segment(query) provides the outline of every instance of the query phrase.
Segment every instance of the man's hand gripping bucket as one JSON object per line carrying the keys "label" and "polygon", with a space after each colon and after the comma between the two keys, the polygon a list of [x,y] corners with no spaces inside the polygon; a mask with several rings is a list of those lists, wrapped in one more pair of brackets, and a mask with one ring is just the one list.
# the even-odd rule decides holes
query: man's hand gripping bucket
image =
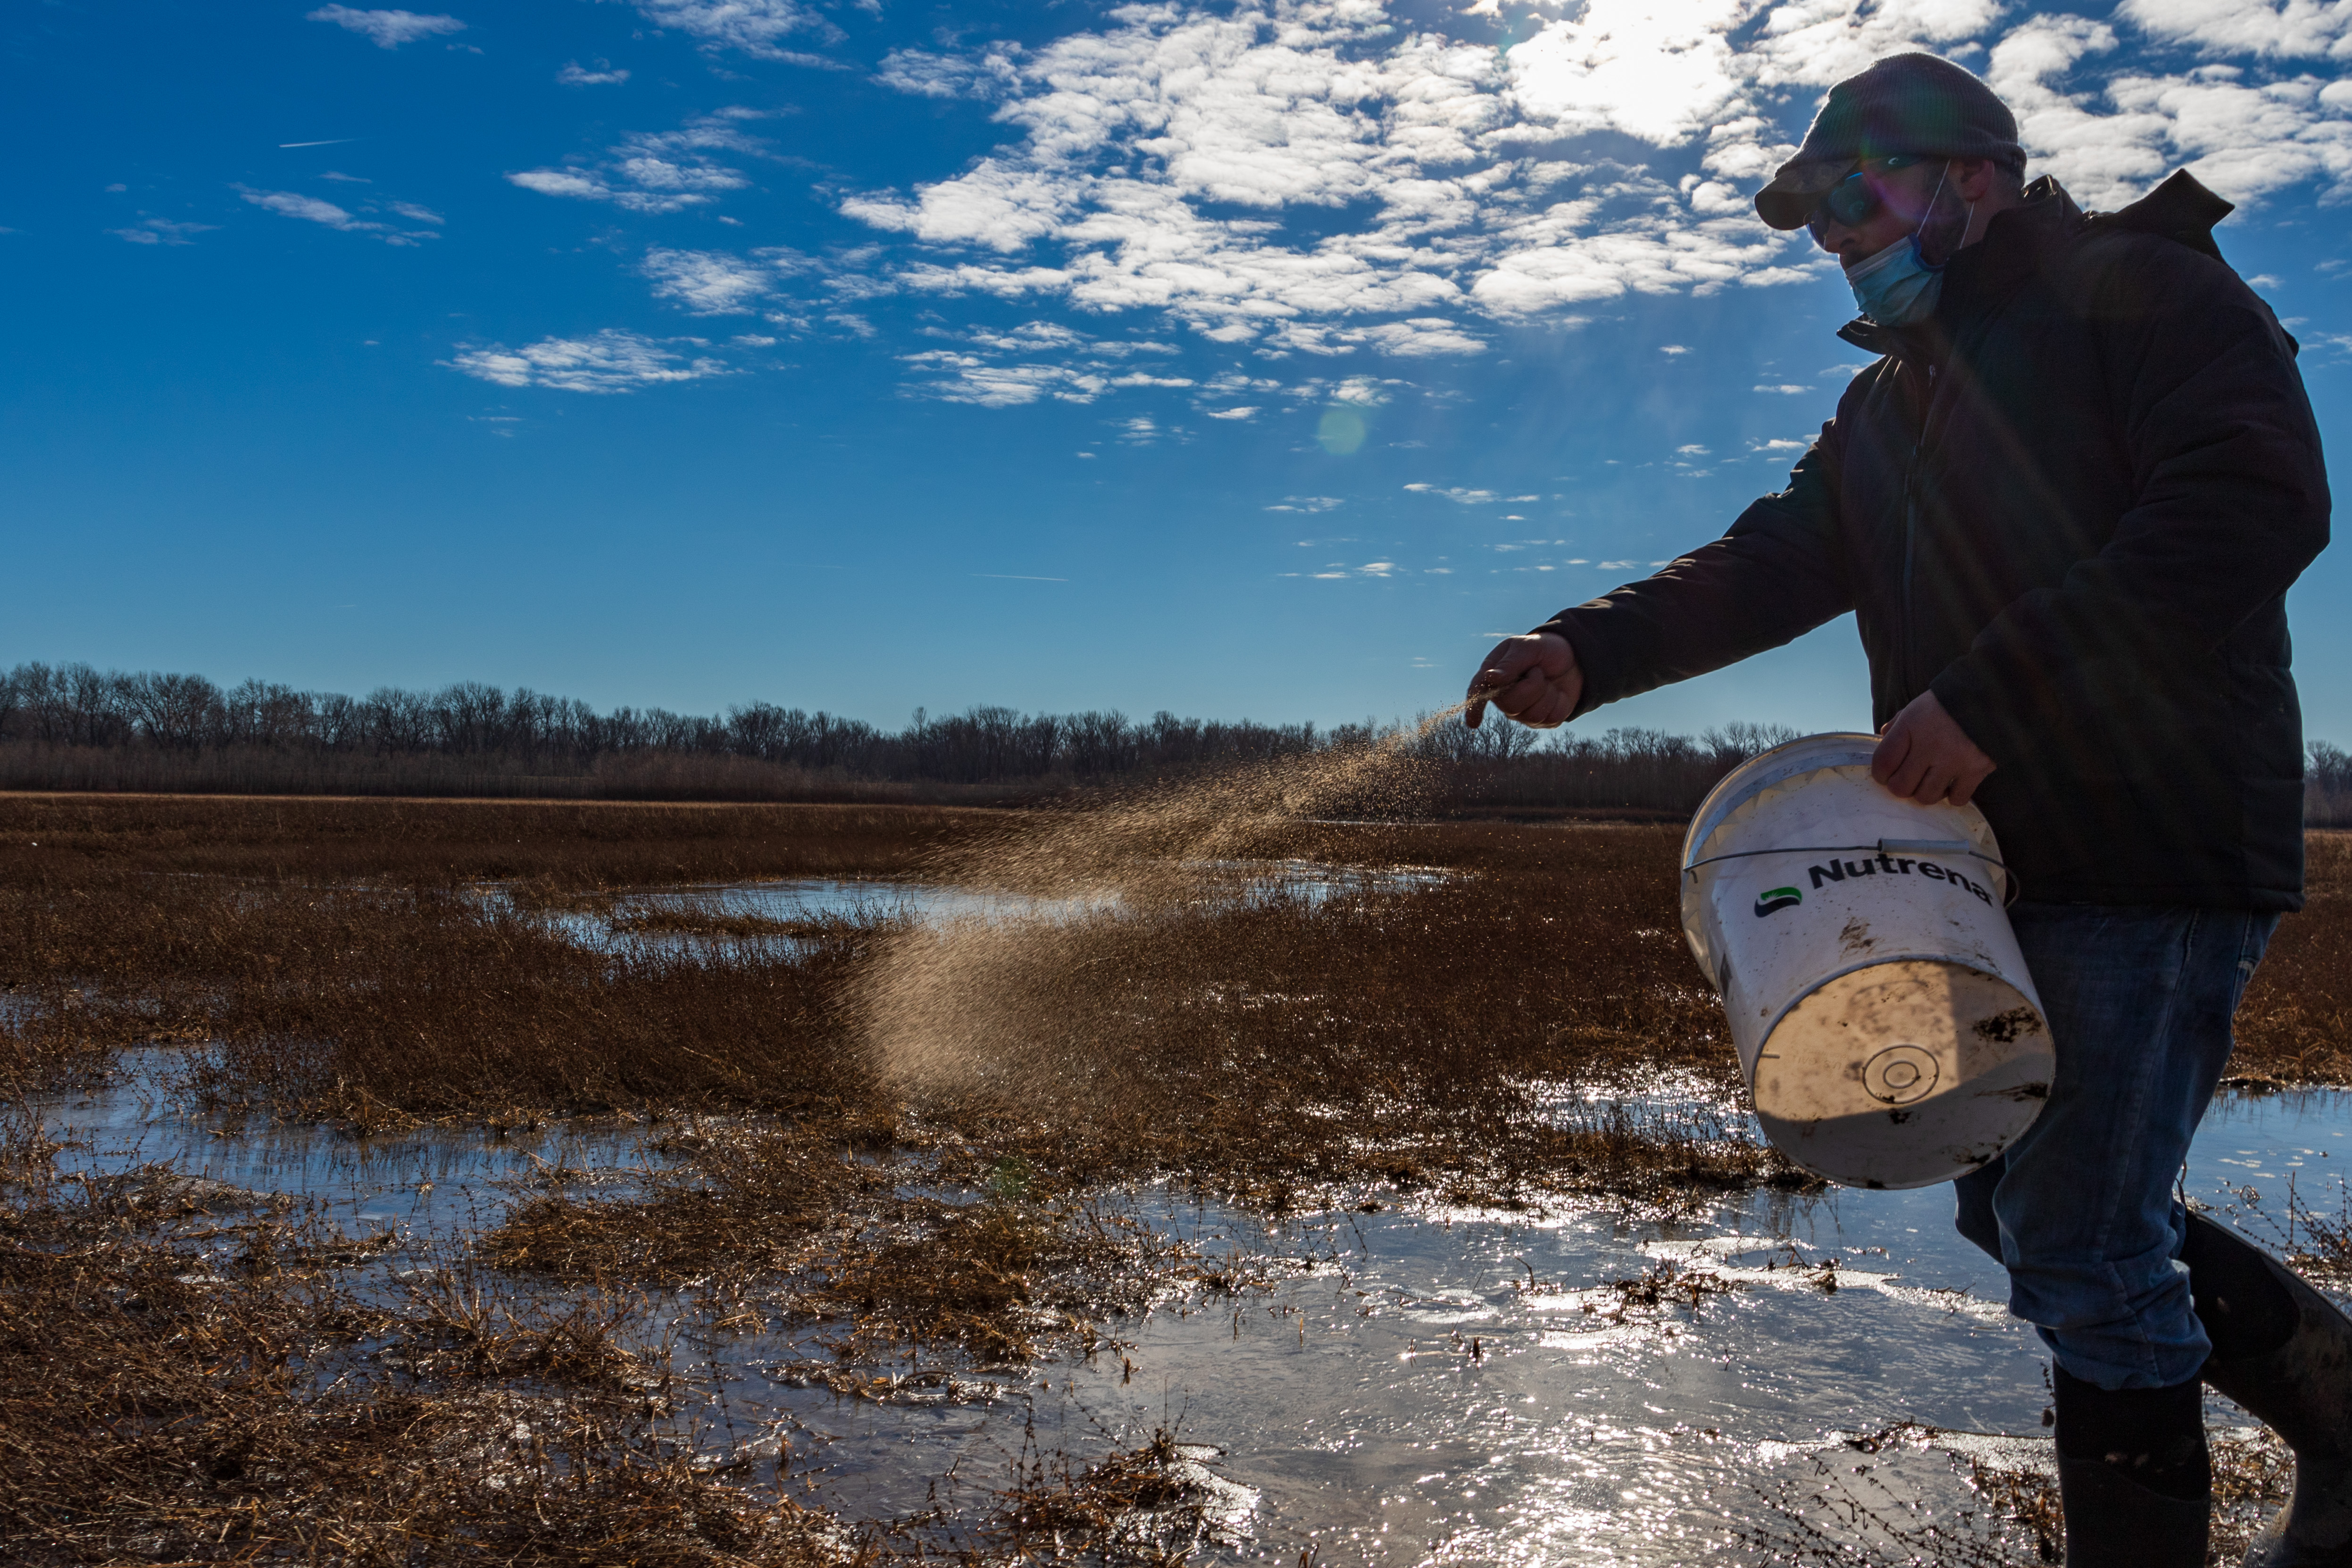
{"label": "man's hand gripping bucket", "polygon": [[1727,777],[1698,808],[1683,847],[1682,906],[1685,931],[1699,963],[1719,987],[1761,1126],[1775,1145],[1803,1167],[1839,1184],[1905,1189],[1954,1179],[1992,1159],[2032,1123],[2045,1100],[2054,1065],[2049,1028],[2004,909],[2012,887],[1990,826],[1975,807],[1926,806],[1894,797],[1869,776],[1874,736],[1832,733],[1790,742],[1760,754]]}

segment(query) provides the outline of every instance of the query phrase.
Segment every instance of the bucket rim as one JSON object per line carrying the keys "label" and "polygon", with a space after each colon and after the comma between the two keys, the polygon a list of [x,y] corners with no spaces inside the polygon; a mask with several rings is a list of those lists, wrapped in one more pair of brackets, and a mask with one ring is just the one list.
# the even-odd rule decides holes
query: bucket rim
{"label": "bucket rim", "polygon": [[[1876,735],[1855,731],[1828,731],[1785,742],[1756,754],[1728,773],[1706,795],[1692,816],[1680,853],[1681,869],[1687,874],[1696,852],[1720,822],[1744,801],[1779,780],[1758,781],[1758,775],[1772,772],[1776,759],[1785,759],[1788,753],[1816,749],[1825,753],[1822,766],[1835,766],[1867,761],[1879,741]],[[1843,763],[1830,759],[1833,753],[1847,753]],[[1859,748],[1861,756],[1850,754]]]}

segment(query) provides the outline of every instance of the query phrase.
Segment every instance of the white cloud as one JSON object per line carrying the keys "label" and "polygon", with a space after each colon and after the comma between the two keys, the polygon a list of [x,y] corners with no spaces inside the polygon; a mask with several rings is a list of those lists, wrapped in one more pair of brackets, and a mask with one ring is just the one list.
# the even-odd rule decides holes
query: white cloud
{"label": "white cloud", "polygon": [[343,230],[350,230],[363,226],[353,215],[338,205],[298,193],[259,191],[239,187],[243,200],[285,216],[293,217]]}
{"label": "white cloud", "polygon": [[986,328],[975,329],[970,335],[971,342],[983,347],[1007,352],[1037,353],[1088,347],[1092,342],[1086,335],[1063,324],[1033,320],[1007,331],[998,332]]}
{"label": "white cloud", "polygon": [[599,59],[596,69],[585,68],[577,61],[568,62],[558,74],[556,79],[561,84],[569,86],[619,85],[626,83],[632,74],[628,69],[610,67],[609,62]]}
{"label": "white cloud", "polygon": [[1809,392],[1814,389],[1805,385],[1793,384],[1760,384],[1752,387],[1752,391],[1759,393],[1788,395],[1797,395]]}
{"label": "white cloud", "polygon": [[1980,37],[2005,9],[2000,0],[1794,0],[1790,4],[1750,13],[1762,16],[1741,51],[1743,70],[1763,88],[1824,87],[1863,69],[1883,57],[1906,47],[1927,47],[1933,52],[1954,56],[1967,52],[1967,41]]}
{"label": "white cloud", "polygon": [[1274,328],[1267,340],[1277,347],[1328,355],[1349,353],[1358,346],[1370,345],[1399,357],[1459,356],[1485,353],[1488,346],[1486,341],[1470,334],[1446,317],[1424,317],[1364,326],[1348,327],[1284,321]]}
{"label": "white cloud", "polygon": [[903,361],[940,377],[920,384],[919,390],[943,400],[994,407],[1023,405],[1046,399],[1083,404],[1094,402],[1108,384],[1102,376],[1056,365],[1040,364],[1000,365],[966,353],[941,350],[899,356]]}
{"label": "white cloud", "polygon": [[[1487,26],[1425,11],[1392,16],[1381,0],[1260,0],[1244,8],[1158,0],[1108,11],[1096,26],[1040,45],[894,50],[876,79],[909,95],[990,99],[1005,137],[958,172],[898,188],[842,192],[838,208],[881,237],[873,258],[835,265],[824,286],[841,301],[895,292],[1065,305],[1093,315],[1132,311],[1267,357],[1475,355],[1489,349],[1494,323],[1568,328],[1636,299],[1826,281],[1835,269],[1802,236],[1769,232],[1752,215],[1749,194],[1790,153],[1826,85],[1901,48],[1927,47],[1979,68],[2019,110],[2030,152],[2090,206],[2113,206],[2179,164],[2241,202],[2305,182],[2352,198],[2352,88],[2276,63],[2352,57],[2352,0],[2126,0],[2111,21],[2061,13],[2022,16],[1990,0],[1538,0],[1507,52]],[[637,0],[646,16],[731,47],[772,48],[816,14],[781,0]],[[692,181],[630,183],[604,167],[535,171],[517,182],[659,211],[709,198]],[[2232,60],[2167,74],[2163,57],[2121,64],[2116,28]],[[1047,377],[1034,397],[1094,395]],[[740,179],[711,163],[701,179]]]}
{"label": "white cloud", "polygon": [[[362,233],[391,246],[406,247],[439,237],[431,229],[399,229],[389,224],[359,216],[335,203],[296,192],[265,191],[236,184],[242,200],[274,213],[344,232]],[[394,202],[366,209],[390,211],[411,219],[438,226],[446,221],[437,215],[414,205]]]}
{"label": "white cloud", "polygon": [[[1416,570],[1391,560],[1382,559],[1359,563],[1335,560],[1325,563],[1321,570],[1311,572],[1286,572],[1276,574],[1282,577],[1330,581],[1367,578],[1377,580],[1391,580],[1400,574],[1413,575]],[[1301,546],[1350,542],[1354,541],[1343,539],[1299,541]],[[1418,569],[1423,574],[1451,575],[1451,569],[1443,566]]]}
{"label": "white cloud", "polygon": [[551,337],[523,348],[509,350],[503,345],[467,346],[445,364],[474,377],[507,387],[536,386],[593,394],[619,394],[651,386],[729,374],[723,363],[704,356],[691,359],[661,346],[661,342],[625,330],[608,329],[590,337],[568,339]]}
{"label": "white cloud", "polygon": [[453,34],[466,29],[467,24],[447,15],[424,15],[398,9],[360,10],[335,3],[307,14],[307,20],[333,24],[369,38],[383,49],[394,49],[404,44],[436,36]]}
{"label": "white cloud", "polygon": [[131,243],[149,246],[178,247],[191,244],[193,235],[215,230],[219,226],[191,222],[179,222],[153,217],[144,217],[136,226],[108,231]]}
{"label": "white cloud", "polygon": [[782,48],[783,39],[803,32],[826,42],[840,37],[837,30],[816,11],[793,0],[636,0],[636,10],[657,26],[676,29],[704,40],[709,48],[730,47],[758,58],[836,68],[838,64],[823,57]]}
{"label": "white cloud", "polygon": [[739,170],[719,163],[713,155],[721,153],[769,157],[767,144],[737,128],[742,121],[761,117],[757,110],[727,109],[697,118],[675,132],[631,133],[599,163],[509,173],[505,177],[513,184],[545,195],[611,203],[625,210],[659,215],[712,204],[721,193],[743,188],[751,183]]}
{"label": "white cloud", "polygon": [[596,200],[617,200],[620,195],[600,177],[574,170],[537,169],[508,174],[505,177],[516,185],[545,195]]}
{"label": "white cloud", "polygon": [[1335,384],[1314,380],[1301,383],[1297,390],[1300,395],[1327,398],[1330,402],[1363,407],[1380,407],[1391,400],[1389,388],[1408,385],[1402,381],[1360,375],[1346,378]]}
{"label": "white cloud", "polygon": [[1258,406],[1242,405],[1223,409],[1204,411],[1206,418],[1228,421],[1244,421],[1253,419],[1261,410]]}
{"label": "white cloud", "polygon": [[[1268,511],[1318,513],[1332,510],[1343,504],[1343,498],[1318,496],[1288,496],[1281,503],[1268,506],[1264,509]],[[1319,542],[1349,542],[1353,541],[1300,541],[1302,546]]]}
{"label": "white cloud", "polygon": [[1481,505],[1500,502],[1506,499],[1499,492],[1488,489],[1459,487],[1441,488],[1427,482],[1413,482],[1403,487],[1407,491],[1438,496],[1462,505]]}
{"label": "white cloud", "polygon": [[1728,34],[1744,18],[1742,0],[1591,0],[1575,19],[1555,20],[1507,56],[1513,99],[1528,120],[1559,132],[1612,131],[1662,146],[1677,145],[1704,131],[1743,98],[1744,83]]}
{"label": "white cloud", "polygon": [[2116,7],[2116,16],[2167,41],[2194,45],[2211,54],[2244,54],[2272,58],[2323,58],[2340,60],[2352,56],[2352,5],[2342,0],[2123,0]]}
{"label": "white cloud", "polygon": [[976,244],[1004,252],[1018,250],[1033,240],[1058,230],[1070,199],[1062,183],[1041,172],[1011,167],[991,158],[962,177],[924,187],[913,203],[891,197],[852,196],[841,203],[843,212],[879,228],[901,230],[928,242]]}
{"label": "white cloud", "polygon": [[[1811,277],[1788,239],[1762,229],[1722,177],[1669,185],[1638,169],[1565,161],[1546,149],[1564,137],[1604,130],[1675,145],[1738,131],[1706,155],[1727,167],[1779,133],[1749,107],[1754,79],[1788,50],[1745,47],[1739,28],[1760,37],[1749,0],[1599,0],[1511,49],[1394,27],[1375,0],[1275,0],[1270,10],[1223,14],[1171,4],[1117,11],[1118,24],[1018,53],[999,45],[980,57],[901,52],[886,63],[885,79],[907,92],[1003,94],[997,118],[1023,134],[960,174],[901,192],[858,192],[841,200],[844,213],[932,252],[893,272],[897,286],[921,292],[1059,296],[1086,310],[1164,311],[1215,342],[1254,342],[1268,353],[1473,354],[1488,346],[1462,313],[1573,321],[1576,307],[1625,296]],[[1868,38],[1921,36],[1954,23],[1861,19],[1856,1],[1811,18],[1816,44],[1832,23]],[[1338,233],[1293,243],[1283,233],[1286,210],[1361,206],[1370,216]],[[1979,0],[1937,0],[1942,13],[1989,16]],[[1885,11],[1923,10],[1917,0],[1890,0]]]}
{"label": "white cloud", "polygon": [[[1143,388],[1192,389],[1224,396],[1278,384],[1231,374],[1219,375],[1204,387],[1194,378],[1121,366],[1135,355],[1172,353],[1172,346],[1147,340],[1097,339],[1062,323],[1034,320],[1011,329],[977,328],[961,335],[959,347],[928,350],[899,357],[934,377],[914,388],[919,393],[958,402],[1004,407],[1050,399],[1088,404],[1108,392]],[[1058,363],[1007,363],[991,355],[1058,355]],[[1245,413],[1212,413],[1212,418],[1240,418],[1257,412],[1253,407]],[[954,339],[960,335],[933,328],[925,335]]]}
{"label": "white cloud", "polygon": [[653,282],[656,296],[678,300],[695,314],[748,313],[755,301],[772,290],[775,277],[766,266],[719,253],[655,247],[647,252],[641,269]]}
{"label": "white cloud", "polygon": [[[2116,50],[2118,38],[2111,26],[2079,16],[2030,17],[1992,48],[1988,79],[2017,109],[2029,153],[2088,207],[2114,207],[2137,195],[2170,169],[2183,166],[2224,195],[2243,204],[2307,181],[2322,181],[2334,199],[2352,195],[2352,86],[2301,76],[2271,79],[2233,66],[2210,66],[2167,76],[2126,68],[2089,90],[2070,90],[2061,84],[2086,60]],[[2231,9],[2254,31],[2220,26],[2220,14],[2191,4],[2142,4],[2118,12],[2156,31],[2217,49],[2227,37],[2254,55],[2320,52],[2319,8],[2299,3],[2282,12],[2257,2]],[[2338,2],[2325,12],[2352,22],[2352,6]]]}
{"label": "white cloud", "polygon": [[979,56],[939,55],[914,48],[897,48],[885,57],[874,79],[881,84],[901,92],[938,98],[997,98],[1015,89],[1019,80],[1013,61],[1023,49],[1018,43],[995,43]]}

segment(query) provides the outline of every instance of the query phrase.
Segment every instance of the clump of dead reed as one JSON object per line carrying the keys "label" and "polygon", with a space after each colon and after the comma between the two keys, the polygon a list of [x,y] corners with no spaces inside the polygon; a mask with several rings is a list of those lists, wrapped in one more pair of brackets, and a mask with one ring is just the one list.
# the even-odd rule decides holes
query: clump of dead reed
{"label": "clump of dead reed", "polygon": [[2299,1178],[2305,1172],[2290,1171],[2283,1186],[2274,1186],[2267,1193],[2251,1184],[2235,1187],[2219,1211],[2224,1219],[2265,1246],[2321,1288],[2342,1294],[2352,1288],[2352,1182],[2339,1174],[2315,1194],[2305,1189]]}
{"label": "clump of dead reed", "polygon": [[648,1149],[674,1163],[648,1168],[633,1194],[581,1196],[559,1177],[517,1204],[480,1244],[480,1256],[493,1267],[569,1281],[610,1279],[672,1285],[720,1273],[739,1279],[793,1275],[808,1269],[847,1237],[894,1212],[896,1189],[907,1173],[880,1161],[857,1159],[857,1150],[887,1151],[896,1136],[892,1122],[803,1117],[782,1126],[656,1127]]}
{"label": "clump of dead reed", "polygon": [[[17,1111],[0,1142],[0,1556],[26,1565],[274,1561],[575,1565],[633,1562],[828,1568],[857,1558],[856,1542],[827,1517],[716,1482],[661,1420],[659,1374],[614,1343],[612,1315],[592,1301],[569,1313],[499,1304],[478,1289],[447,1287],[390,1308],[342,1284],[339,1273],[372,1253],[300,1216],[252,1209],[250,1199],[154,1168],[103,1187],[58,1180],[38,1123]],[[407,1354],[362,1355],[368,1343],[401,1346]]]}
{"label": "clump of dead reed", "polygon": [[1118,1450],[1080,1468],[1066,1455],[1029,1456],[1016,1467],[1013,1484],[998,1491],[992,1510],[979,1533],[985,1546],[977,1555],[999,1561],[1069,1560],[1173,1565],[1203,1546],[1234,1543],[1232,1498],[1203,1461],[1217,1451],[1179,1443],[1172,1432],[1161,1427],[1146,1444]]}
{"label": "clump of dead reed", "polygon": [[1140,1310],[1160,1291],[1205,1279],[1211,1267],[1120,1205],[1065,1191],[1061,1178],[953,1136],[921,1149],[919,1132],[838,1120],[804,1119],[757,1127],[728,1126],[658,1139],[653,1146],[683,1163],[646,1170],[631,1194],[580,1194],[557,1173],[481,1238],[474,1256],[485,1266],[565,1283],[689,1284],[747,1306],[760,1321],[819,1321],[841,1366],[947,1357],[981,1364],[1025,1362],[1061,1347],[1092,1354],[1109,1319]]}
{"label": "clump of dead reed", "polygon": [[1175,1276],[1171,1265],[1189,1256],[1182,1247],[1121,1215],[1107,1216],[1085,1205],[1031,1205],[1000,1201],[948,1206],[855,1238],[828,1259],[803,1309],[848,1322],[848,1336],[833,1340],[835,1354],[845,1363],[942,1348],[985,1364],[1028,1362],[1050,1346],[1069,1343],[1090,1357],[1104,1337],[1103,1321],[1139,1310]]}

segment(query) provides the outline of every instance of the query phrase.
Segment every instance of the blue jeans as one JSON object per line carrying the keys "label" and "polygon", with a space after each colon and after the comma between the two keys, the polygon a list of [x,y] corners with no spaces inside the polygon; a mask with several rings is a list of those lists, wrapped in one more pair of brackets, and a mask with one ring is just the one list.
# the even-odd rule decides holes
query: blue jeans
{"label": "blue jeans", "polygon": [[2036,1122],[2000,1156],[1957,1183],[1958,1231],[2002,1262],[2011,1276],[2011,1312],[2033,1323],[2061,1366],[2075,1377],[2106,1390],[2167,1387],[2197,1377],[2210,1350],[2179,1255],[2187,1231],[2173,1192],[2193,1135],[2231,1054],[2232,1015],[2280,918],[2274,913],[2187,907],[2129,907],[2020,903],[2011,916],[2053,1032],[2056,1066],[2050,1098]]}

